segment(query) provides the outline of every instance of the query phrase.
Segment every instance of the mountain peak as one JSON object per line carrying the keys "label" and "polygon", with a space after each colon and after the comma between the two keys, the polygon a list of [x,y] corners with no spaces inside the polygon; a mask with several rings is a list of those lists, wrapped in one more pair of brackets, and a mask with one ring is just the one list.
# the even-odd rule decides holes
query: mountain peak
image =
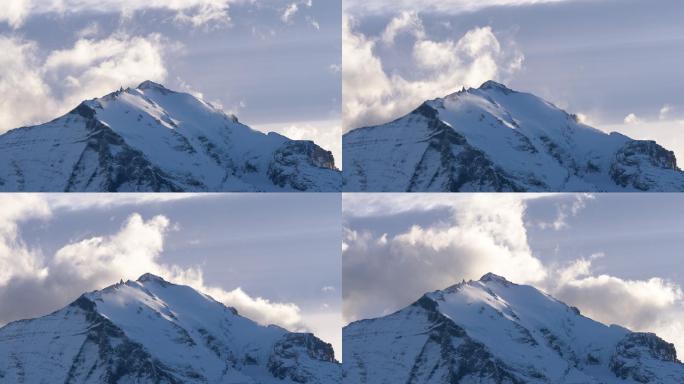
{"label": "mountain peak", "polygon": [[506,86],[502,84],[492,80],[489,80],[485,82],[478,88],[481,90],[496,89],[510,92],[513,91]]}
{"label": "mountain peak", "polygon": [[148,89],[155,89],[168,90],[167,88],[160,84],[152,81],[151,80],[148,80],[144,81],[138,85],[137,89],[143,90]]}
{"label": "mountain peak", "polygon": [[138,278],[137,281],[141,283],[146,282],[150,282],[167,283],[167,281],[163,279],[163,278],[153,274],[149,273],[145,273]]}
{"label": "mountain peak", "polygon": [[497,282],[507,284],[511,284],[511,282],[506,279],[506,278],[496,274],[489,272],[491,273],[487,273],[481,277],[479,281],[482,282]]}

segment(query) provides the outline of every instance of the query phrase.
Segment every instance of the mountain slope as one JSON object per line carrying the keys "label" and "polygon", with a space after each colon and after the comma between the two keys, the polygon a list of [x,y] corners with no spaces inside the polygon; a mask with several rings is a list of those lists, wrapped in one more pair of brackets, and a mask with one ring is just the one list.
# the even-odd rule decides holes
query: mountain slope
{"label": "mountain slope", "polygon": [[514,91],[489,80],[477,89],[466,89],[443,98],[428,101],[409,114],[387,124],[356,129],[343,135],[344,191],[413,191],[572,191],[576,192],[599,191],[684,191],[684,173],[677,168],[675,155],[652,141],[638,141],[617,133],[608,134],[580,123],[576,117],[533,95]]}
{"label": "mountain slope", "polygon": [[335,167],[332,154],[309,141],[295,141],[275,133],[263,134],[242,124],[235,118],[188,94],[171,91],[156,83],[146,81],[136,88],[117,91],[101,98],[85,101],[69,113],[46,124],[15,129],[0,136],[0,191],[94,191],[98,192],[157,191],[340,191],[341,173]]}
{"label": "mountain slope", "polygon": [[261,326],[241,316],[235,311],[188,287],[171,284],[158,277],[148,274],[135,281],[123,282],[95,292],[85,294],[65,308],[44,317],[11,323],[0,329],[0,383],[218,383],[245,384],[340,383],[340,367],[334,358],[332,347],[310,334],[289,332],[277,326]]}
{"label": "mountain slope", "polygon": [[488,274],[478,281],[463,282],[442,291],[430,292],[408,307],[385,317],[352,323],[343,329],[344,342],[343,359],[346,380],[351,383],[387,384],[394,383],[421,384],[472,383],[488,384],[501,383],[552,383],[556,384],[621,383],[654,383],[671,384],[684,383],[684,366],[677,360],[675,348],[653,334],[635,333],[617,326],[606,326],[581,315],[576,308],[570,307],[529,286],[515,285],[496,275]]}

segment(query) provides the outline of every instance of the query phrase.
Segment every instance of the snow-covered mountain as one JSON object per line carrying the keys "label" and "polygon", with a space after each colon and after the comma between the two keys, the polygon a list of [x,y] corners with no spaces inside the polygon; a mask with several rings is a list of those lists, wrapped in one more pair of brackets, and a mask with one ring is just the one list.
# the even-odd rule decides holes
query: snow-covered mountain
{"label": "snow-covered mountain", "polygon": [[310,334],[289,332],[277,326],[262,326],[240,315],[236,311],[186,286],[175,285],[147,273],[135,281],[122,282],[99,291],[85,294],[66,307],[49,315],[35,319],[13,322],[0,329],[0,383],[87,383],[100,384],[104,383],[173,384],[179,383],[228,384],[331,384],[341,382],[341,367],[335,360],[332,347]]}
{"label": "snow-covered mountain", "polygon": [[0,191],[86,191],[105,192],[122,191],[340,191],[342,174],[335,168],[333,155],[310,141],[291,140],[276,133],[264,134],[240,123],[236,118],[189,94],[172,91],[147,80],[134,89],[123,89],[100,98],[86,101],[67,114],[45,124],[15,129],[0,136]]}
{"label": "snow-covered mountain", "polygon": [[652,141],[635,140],[618,133],[607,134],[581,123],[578,118],[531,94],[514,91],[489,80],[476,90],[472,88],[424,103],[411,113],[387,124],[356,129],[345,134],[343,138],[344,191],[390,191],[394,192],[447,191],[557,191],[563,192],[614,191],[684,191],[684,174],[677,166],[674,154]]}
{"label": "snow-covered mountain", "polygon": [[530,286],[516,285],[494,274],[487,274],[478,281],[463,282],[441,291],[428,293],[411,305],[388,316],[351,323],[343,329],[344,344],[343,355],[345,382],[360,384],[440,384],[463,383],[496,384],[500,383],[561,384],[635,383],[684,384],[684,365],[677,360],[675,347],[650,333],[636,333],[615,325],[606,326],[581,315],[578,309],[564,304]]}

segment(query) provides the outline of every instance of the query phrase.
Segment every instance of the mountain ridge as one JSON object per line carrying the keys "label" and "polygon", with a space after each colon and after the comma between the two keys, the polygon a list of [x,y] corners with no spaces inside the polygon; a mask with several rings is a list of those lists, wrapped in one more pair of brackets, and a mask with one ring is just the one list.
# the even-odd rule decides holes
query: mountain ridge
{"label": "mountain ridge", "polygon": [[352,322],[344,328],[344,368],[346,377],[352,382],[376,384],[402,382],[414,384],[461,383],[499,384],[508,383],[684,383],[684,365],[677,359],[675,347],[651,333],[632,332],[620,326],[602,324],[582,315],[577,308],[569,306],[532,287],[513,283],[500,276],[488,274],[476,281],[465,281],[444,289],[427,293],[408,306],[386,316]]}
{"label": "mountain ridge", "polygon": [[549,191],[566,192],[623,191],[684,191],[684,173],[677,167],[675,155],[653,141],[632,139],[625,135],[615,132],[609,134],[582,123],[577,117],[530,93],[516,91],[490,79],[478,88],[470,88],[424,102],[410,113],[384,124],[353,129],[343,135],[344,191],[389,192],[474,192],[478,191],[519,192]]}
{"label": "mountain ridge", "polygon": [[66,114],[43,124],[17,128],[0,135],[0,190],[62,192],[66,191],[125,192],[166,191],[174,192],[191,191],[207,192],[237,191],[310,191],[333,192],[341,190],[341,174],[335,165],[332,153],[307,140],[291,140],[280,134],[257,131],[241,123],[236,116],[227,114],[208,103],[189,94],[170,90],[155,82],[145,81],[135,88],[121,89],[101,97],[84,101]]}

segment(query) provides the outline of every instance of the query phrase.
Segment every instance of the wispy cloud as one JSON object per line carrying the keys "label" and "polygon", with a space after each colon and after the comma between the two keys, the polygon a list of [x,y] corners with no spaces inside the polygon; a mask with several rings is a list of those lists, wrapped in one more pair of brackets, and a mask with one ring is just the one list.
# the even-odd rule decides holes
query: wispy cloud
{"label": "wispy cloud", "polygon": [[551,3],[578,0],[426,0],[418,2],[410,0],[398,0],[394,1],[386,0],[369,1],[359,0],[349,0],[342,2],[346,12],[359,13],[386,13],[391,11],[402,10],[411,10],[430,11],[455,14],[455,13],[470,12],[485,8],[497,6],[522,6],[546,3]]}
{"label": "wispy cloud", "polygon": [[171,11],[175,13],[175,20],[181,23],[188,23],[196,27],[205,25],[209,23],[226,23],[230,22],[229,5],[237,1],[231,0],[183,0],[179,1],[153,0],[142,1],[134,0],[101,0],[96,2],[76,0],[12,0],[9,5],[0,8],[0,21],[4,21],[15,28],[21,27],[25,20],[33,14],[42,14],[51,13],[63,15],[81,12],[104,13],[116,12],[128,17],[137,12],[152,9]]}

